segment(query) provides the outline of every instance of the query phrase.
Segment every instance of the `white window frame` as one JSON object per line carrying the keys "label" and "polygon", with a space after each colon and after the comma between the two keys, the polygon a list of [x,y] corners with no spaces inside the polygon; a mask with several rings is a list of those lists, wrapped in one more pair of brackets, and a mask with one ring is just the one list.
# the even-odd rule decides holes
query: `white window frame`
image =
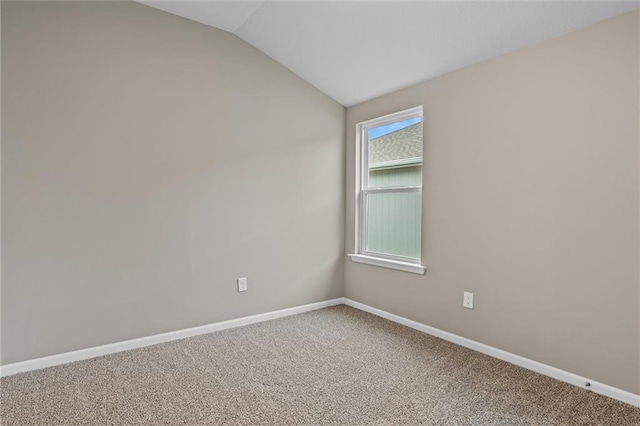
{"label": "white window frame", "polygon": [[[357,178],[356,187],[356,240],[355,254],[349,255],[352,261],[422,274],[426,271],[426,267],[421,264],[422,259],[382,253],[372,252],[365,250],[367,246],[367,195],[373,194],[418,192],[422,195],[422,185],[413,185],[389,187],[369,187],[368,183],[369,179],[368,150],[369,143],[368,133],[370,129],[418,117],[423,118],[423,107],[419,106],[402,111],[363,122],[357,124],[357,155],[356,174]],[[422,234],[420,240],[422,241]]]}

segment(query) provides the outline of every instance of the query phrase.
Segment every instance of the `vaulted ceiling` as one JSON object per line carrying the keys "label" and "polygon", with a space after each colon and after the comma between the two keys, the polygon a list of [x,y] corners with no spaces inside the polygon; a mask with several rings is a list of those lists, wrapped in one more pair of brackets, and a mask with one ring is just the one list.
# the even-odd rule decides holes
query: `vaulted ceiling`
{"label": "vaulted ceiling", "polygon": [[591,24],[638,8],[639,2],[592,1],[580,2],[513,1],[505,2],[352,1],[176,1],[142,0],[141,3],[233,33],[282,64],[343,105],[349,106],[542,41],[553,38]]}

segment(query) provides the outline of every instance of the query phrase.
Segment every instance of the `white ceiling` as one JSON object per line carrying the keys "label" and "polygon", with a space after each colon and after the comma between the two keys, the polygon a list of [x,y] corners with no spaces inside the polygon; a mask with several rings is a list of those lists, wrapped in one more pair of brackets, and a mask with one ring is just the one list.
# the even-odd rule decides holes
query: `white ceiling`
{"label": "white ceiling", "polygon": [[639,1],[623,2],[606,1],[572,2],[526,1],[492,2],[372,1],[368,2],[343,0],[337,1],[171,1],[145,0],[141,3],[218,28],[232,32],[288,68],[344,106],[350,106],[416,83],[540,42],[637,8]]}

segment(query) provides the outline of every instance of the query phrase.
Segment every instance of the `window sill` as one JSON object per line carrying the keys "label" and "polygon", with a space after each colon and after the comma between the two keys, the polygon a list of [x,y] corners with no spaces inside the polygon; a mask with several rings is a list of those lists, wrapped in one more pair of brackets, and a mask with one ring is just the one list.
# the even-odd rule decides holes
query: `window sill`
{"label": "window sill", "polygon": [[398,270],[423,275],[428,267],[417,264],[410,263],[393,260],[365,255],[359,254],[349,254],[348,257],[350,257],[353,262],[362,263],[376,266]]}

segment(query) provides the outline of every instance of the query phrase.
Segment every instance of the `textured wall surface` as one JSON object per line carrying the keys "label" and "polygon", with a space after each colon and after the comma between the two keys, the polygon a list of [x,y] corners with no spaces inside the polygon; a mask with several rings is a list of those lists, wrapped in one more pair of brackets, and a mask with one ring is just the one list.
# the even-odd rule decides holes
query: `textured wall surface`
{"label": "textured wall surface", "polygon": [[[346,250],[354,250],[355,125],[359,122],[423,104],[425,125],[423,225],[423,257],[430,270],[423,276],[345,261],[345,295],[351,299],[639,394],[639,180],[639,71],[638,12],[632,12],[540,44],[347,109],[347,199]],[[475,292],[475,309],[462,308],[463,290]]]}

